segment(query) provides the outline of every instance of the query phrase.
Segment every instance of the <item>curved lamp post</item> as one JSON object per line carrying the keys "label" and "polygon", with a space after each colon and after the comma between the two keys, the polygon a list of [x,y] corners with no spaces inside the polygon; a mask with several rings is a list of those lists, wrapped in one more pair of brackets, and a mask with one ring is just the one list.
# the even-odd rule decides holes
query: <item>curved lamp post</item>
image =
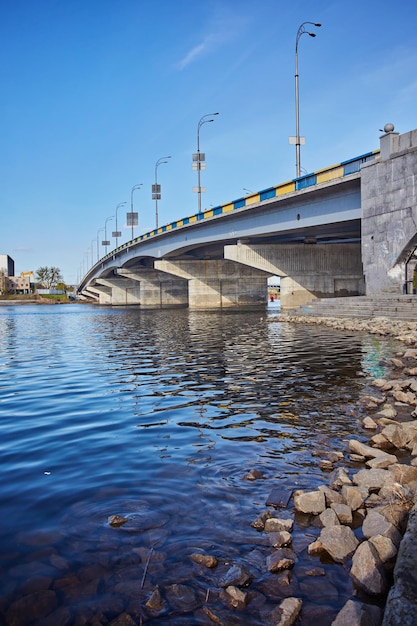
{"label": "curved lamp post", "polygon": [[200,174],[201,170],[206,169],[205,160],[205,154],[200,152],[200,129],[203,124],[215,121],[214,120],[213,117],[219,114],[218,112],[215,113],[207,114],[201,117],[198,123],[197,132],[197,153],[193,153],[193,162],[192,166],[194,170],[197,170],[198,174],[198,186],[192,190],[198,192],[198,213],[201,213],[201,192],[206,190],[202,188],[200,182]]}
{"label": "curved lamp post", "polygon": [[104,228],[102,228],[97,231],[96,243],[97,241],[97,263],[99,259],[99,236],[100,232],[104,231]]}
{"label": "curved lamp post", "polygon": [[105,225],[104,229],[105,233],[105,238],[102,242],[102,245],[105,246],[105,254],[107,254],[107,246],[111,245],[110,244],[110,242],[107,238],[107,222],[113,219],[115,217],[113,216],[109,216],[105,221]]}
{"label": "curved lamp post", "polygon": [[138,226],[138,212],[134,213],[133,210],[133,194],[134,190],[139,189],[140,189],[143,184],[137,184],[132,187],[131,192],[131,209],[130,213],[127,213],[127,221],[128,227],[130,224],[132,231],[131,230],[131,235],[132,241],[134,238],[134,226]]}
{"label": "curved lamp post", "polygon": [[116,217],[115,227],[115,231],[112,234],[113,237],[116,238],[116,249],[118,246],[118,238],[121,237],[121,233],[122,232],[118,231],[118,224],[117,217],[118,209],[126,204],[126,202],[121,202],[123,203],[119,203],[116,207],[115,217]]}
{"label": "curved lamp post", "polygon": [[157,170],[160,164],[167,163],[169,162],[164,159],[169,159],[172,157],[170,156],[159,158],[155,164],[155,182],[152,186],[152,197],[155,201],[155,213],[156,229],[158,229],[158,200],[161,199],[161,187],[157,181]]}
{"label": "curved lamp post", "polygon": [[305,137],[300,137],[299,120],[299,85],[298,62],[298,46],[301,35],[306,34],[312,37],[317,35],[313,32],[306,30],[305,25],[311,25],[317,27],[321,27],[321,23],[315,23],[306,21],[299,26],[296,37],[295,56],[295,97],[296,119],[296,137],[290,137],[290,143],[295,143],[296,149],[296,177],[299,177],[301,173],[300,154],[300,149],[301,143],[305,144]]}

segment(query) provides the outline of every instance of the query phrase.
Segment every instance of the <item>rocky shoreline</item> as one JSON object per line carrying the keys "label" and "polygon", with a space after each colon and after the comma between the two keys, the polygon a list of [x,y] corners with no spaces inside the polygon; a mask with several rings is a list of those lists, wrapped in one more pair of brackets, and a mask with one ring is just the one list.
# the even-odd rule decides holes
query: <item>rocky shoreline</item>
{"label": "rocky shoreline", "polygon": [[[406,609],[395,583],[398,557],[404,545],[403,538],[417,499],[417,331],[415,324],[384,319],[360,320],[290,316],[281,315],[270,322],[319,324],[346,331],[360,331],[398,339],[408,347],[386,363],[389,371],[387,379],[373,379],[374,394],[361,397],[362,406],[357,411],[362,414],[361,440],[369,436],[369,445],[354,438],[347,440],[348,453],[314,451],[321,469],[328,474],[328,481],[313,491],[286,492],[274,489],[266,502],[267,508],[252,523],[252,527],[268,539],[271,550],[262,567],[277,575],[276,583],[286,597],[269,613],[264,615],[265,623],[274,626],[292,626],[303,621],[303,601],[298,595],[300,588],[297,582],[297,549],[293,544],[294,521],[301,516],[313,530],[307,549],[310,556],[317,559],[317,565],[301,573],[307,580],[321,577],[320,588],[326,587],[324,563],[331,561],[348,570],[354,592],[331,622],[332,626],[383,626],[414,624],[413,603]],[[214,555],[205,552],[190,554],[191,560],[203,570],[220,570],[215,576],[221,602],[243,617],[253,602],[251,564],[220,563]],[[144,606],[149,615],[159,615],[167,607],[158,586],[149,596]],[[205,605],[202,610],[213,623],[224,624],[221,614]],[[306,616],[307,623],[329,623],[324,612]],[[265,478],[263,473],[254,467],[244,478],[253,481]],[[294,520],[284,511],[292,498]],[[391,607],[384,610],[388,596]]]}
{"label": "rocky shoreline", "polygon": [[[399,552],[404,551],[402,538],[407,529],[407,523],[416,509],[417,493],[417,331],[416,324],[382,318],[363,320],[286,315],[281,315],[269,321],[284,323],[318,324],[346,331],[360,331],[394,338],[406,344],[407,348],[391,360],[391,370],[387,379],[376,379],[372,383],[376,393],[361,398],[366,414],[362,423],[364,433],[369,432],[369,445],[355,439],[349,439],[349,461],[366,467],[350,473],[342,466],[333,469],[333,463],[341,460],[341,453],[334,453],[331,457],[320,461],[322,469],[331,471],[328,483],[311,492],[298,491],[294,493],[294,508],[296,512],[314,516],[314,524],[322,528],[319,537],[308,546],[310,556],[328,557],[348,568],[356,591],[355,597],[348,600],[331,625],[336,626],[410,624],[414,623],[413,604],[409,589],[406,603],[401,602],[401,589],[405,588],[401,576],[401,565],[396,563]],[[295,553],[290,549],[291,537],[286,520],[277,519],[267,510],[256,523],[257,528],[273,534],[276,551],[268,561],[269,570],[277,572],[288,570],[295,564]],[[283,601],[275,613],[274,624],[285,626],[295,624],[302,609],[301,598],[293,597]],[[357,600],[363,593],[368,598],[375,598],[375,603]],[[381,606],[389,591],[389,602],[385,614]],[[414,543],[408,536],[408,547]],[[401,618],[397,614],[401,605]]]}

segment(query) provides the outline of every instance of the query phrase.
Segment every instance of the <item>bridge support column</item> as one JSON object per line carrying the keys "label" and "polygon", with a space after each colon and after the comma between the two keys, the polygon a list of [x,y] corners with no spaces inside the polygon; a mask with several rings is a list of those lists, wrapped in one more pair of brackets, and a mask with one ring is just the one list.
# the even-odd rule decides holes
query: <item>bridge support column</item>
{"label": "bridge support column", "polygon": [[[107,292],[107,297],[100,295],[100,304],[110,304],[114,306],[120,306],[140,304],[139,295],[139,285],[134,281],[130,281],[123,278],[98,278],[95,283],[95,287],[102,290],[101,294]],[[108,288],[103,292],[103,287]],[[102,299],[106,299],[107,301],[102,301]]]}
{"label": "bridge support column", "polygon": [[107,305],[111,304],[111,289],[108,287],[96,284],[90,284],[83,292],[87,297],[92,298],[97,298],[99,305]]}
{"label": "bridge support column", "polygon": [[262,271],[247,267],[231,261],[219,260],[171,261],[158,259],[155,263],[155,268],[188,280],[188,300],[190,308],[207,308],[245,306],[265,306],[267,301],[267,280],[268,274]]}
{"label": "bridge support column", "polygon": [[142,269],[129,270],[121,269],[117,270],[117,275],[123,277],[136,285],[140,305],[144,308],[167,308],[186,307],[188,304],[188,284],[187,280],[150,268],[140,268]]}
{"label": "bridge support column", "polygon": [[277,275],[281,277],[281,305],[282,309],[294,308],[314,299],[341,296],[360,295],[364,294],[364,282],[362,269],[360,244],[276,244],[254,245],[238,244],[225,246],[224,253],[225,258],[234,260],[240,263],[264,270],[271,275]]}

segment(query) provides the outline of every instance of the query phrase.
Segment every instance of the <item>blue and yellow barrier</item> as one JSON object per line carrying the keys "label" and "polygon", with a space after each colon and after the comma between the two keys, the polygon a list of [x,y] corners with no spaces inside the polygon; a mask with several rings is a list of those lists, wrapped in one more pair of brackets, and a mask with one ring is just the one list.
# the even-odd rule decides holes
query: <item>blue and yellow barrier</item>
{"label": "blue and yellow barrier", "polygon": [[143,234],[132,240],[120,246],[102,258],[99,263],[111,257],[115,254],[140,242],[171,230],[179,229],[189,224],[219,216],[266,200],[298,191],[359,172],[362,164],[375,159],[380,150],[376,150],[352,159],[280,184],[276,186],[246,196],[229,203],[212,208],[200,213],[174,221],[168,224]]}

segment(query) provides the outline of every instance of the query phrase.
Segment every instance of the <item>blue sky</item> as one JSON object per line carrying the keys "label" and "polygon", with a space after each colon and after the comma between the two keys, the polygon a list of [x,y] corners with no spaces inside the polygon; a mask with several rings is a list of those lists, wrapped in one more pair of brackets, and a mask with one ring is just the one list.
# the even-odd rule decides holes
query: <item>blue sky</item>
{"label": "blue sky", "polygon": [[[169,155],[172,159],[158,167],[158,181],[163,189],[158,208],[160,225],[197,212],[197,173],[191,169],[192,154],[197,148],[197,124],[203,115],[219,111],[213,122],[200,128],[200,150],[206,154],[207,170],[201,173],[201,183],[207,190],[201,201],[204,209],[244,196],[246,188],[255,192],[295,177],[295,147],[288,144],[288,137],[295,134],[295,105],[294,86],[296,33],[302,21],[322,22],[315,39],[303,35],[299,42],[300,133],[307,138],[301,150],[301,167],[310,172],[379,148],[380,129],[390,121],[400,133],[417,128],[417,3],[413,0],[366,0],[347,3],[339,0],[203,0],[0,0],[0,253],[14,257],[17,274],[47,265],[59,266],[67,283],[75,283],[97,252],[97,236],[100,244],[105,232],[97,233],[122,201],[130,211],[131,187],[142,182],[144,187],[134,192],[134,210],[140,214],[136,235],[155,228],[155,202],[150,198],[156,160]],[[118,209],[119,244],[131,238],[131,229],[126,227],[126,210]],[[108,237],[115,228],[114,219],[107,223]]]}

